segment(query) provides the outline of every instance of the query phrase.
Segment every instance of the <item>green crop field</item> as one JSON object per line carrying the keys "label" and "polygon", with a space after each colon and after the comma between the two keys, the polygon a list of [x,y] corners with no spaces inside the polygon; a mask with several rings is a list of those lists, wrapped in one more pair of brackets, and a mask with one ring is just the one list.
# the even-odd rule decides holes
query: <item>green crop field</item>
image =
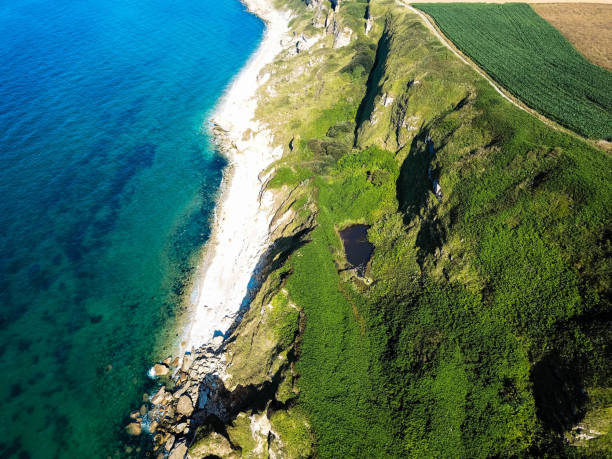
{"label": "green crop field", "polygon": [[526,104],[552,119],[586,137],[612,140],[612,73],[589,62],[552,26],[525,4],[414,4],[418,8],[431,16],[443,32],[460,50],[466,54],[503,86]]}

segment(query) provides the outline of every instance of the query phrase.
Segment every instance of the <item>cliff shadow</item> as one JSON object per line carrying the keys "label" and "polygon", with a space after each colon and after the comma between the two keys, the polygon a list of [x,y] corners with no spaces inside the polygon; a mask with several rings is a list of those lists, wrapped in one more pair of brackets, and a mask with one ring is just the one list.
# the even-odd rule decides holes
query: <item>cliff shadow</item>
{"label": "cliff shadow", "polygon": [[374,110],[376,97],[380,94],[384,79],[387,61],[391,45],[392,35],[392,22],[390,18],[387,18],[385,24],[383,32],[377,46],[374,64],[370,71],[366,85],[366,93],[358,108],[355,121],[354,147],[358,147],[358,140],[359,132],[363,124],[370,119]]}
{"label": "cliff shadow", "polygon": [[396,197],[399,205],[399,209],[404,215],[404,223],[408,224],[416,215],[418,215],[427,202],[429,192],[432,188],[431,175],[430,171],[433,154],[429,153],[433,150],[433,142],[430,147],[427,142],[430,137],[430,128],[425,125],[413,139],[408,153],[400,168],[400,173],[396,183]]}
{"label": "cliff shadow", "polygon": [[244,315],[257,295],[270,274],[283,266],[291,254],[307,243],[308,243],[307,236],[315,227],[307,227],[290,236],[281,237],[275,240],[264,254],[259,259],[253,272],[245,295],[243,299],[238,313],[233,323],[224,334],[226,341],[230,343],[232,335],[239,325]]}

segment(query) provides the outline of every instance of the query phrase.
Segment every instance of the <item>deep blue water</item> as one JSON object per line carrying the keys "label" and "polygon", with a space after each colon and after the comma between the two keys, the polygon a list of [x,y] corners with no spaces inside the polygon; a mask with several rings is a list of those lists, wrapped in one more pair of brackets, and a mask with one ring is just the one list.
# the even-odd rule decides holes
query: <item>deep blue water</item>
{"label": "deep blue water", "polygon": [[1,389],[0,457],[118,457],[140,446],[123,433],[129,411],[138,407],[149,384],[145,371],[176,342],[177,322],[181,314],[180,298],[196,252],[210,234],[208,224],[225,161],[212,149],[203,124],[224,89],[252,53],[262,36],[263,24],[235,0],[0,0],[0,341]]}

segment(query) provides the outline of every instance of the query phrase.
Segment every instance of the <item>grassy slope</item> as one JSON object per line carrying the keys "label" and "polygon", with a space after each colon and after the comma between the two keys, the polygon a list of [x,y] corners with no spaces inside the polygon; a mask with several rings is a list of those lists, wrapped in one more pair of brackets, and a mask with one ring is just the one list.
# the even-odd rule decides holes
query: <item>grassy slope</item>
{"label": "grassy slope", "polygon": [[[606,345],[611,341],[604,315],[609,313],[611,183],[612,161],[607,155],[567,135],[556,132],[500,98],[493,89],[440,45],[416,18],[391,2],[371,5],[377,20],[370,38],[360,30],[365,3],[346,1],[341,4],[339,19],[354,28],[360,40],[345,48],[318,47],[273,67],[259,116],[271,126],[279,143],[294,140],[294,150],[285,156],[270,187],[299,186],[302,193],[293,206],[299,214],[317,208],[317,227],[309,236],[312,241],[293,253],[283,270],[291,273],[285,285],[291,301],[303,308],[306,319],[297,365],[300,392],[296,408],[307,412],[321,457],[484,456],[517,454],[560,446],[558,434],[575,422],[571,408],[580,409],[580,387],[610,387]],[[370,287],[339,270],[344,264],[337,228],[356,221],[373,225],[369,235],[376,248],[368,275],[374,281]],[[299,15],[292,27],[312,33],[311,11],[294,2]],[[439,200],[433,195],[428,170],[442,184],[443,198]],[[386,108],[381,102],[383,92],[395,98]],[[425,143],[431,135],[436,155],[431,156]]]}
{"label": "grassy slope", "polygon": [[553,27],[538,15],[526,4],[414,4],[420,9],[432,16],[445,35],[451,39],[459,49],[469,56],[497,81],[529,106],[586,137],[612,140],[612,73],[589,62]]}

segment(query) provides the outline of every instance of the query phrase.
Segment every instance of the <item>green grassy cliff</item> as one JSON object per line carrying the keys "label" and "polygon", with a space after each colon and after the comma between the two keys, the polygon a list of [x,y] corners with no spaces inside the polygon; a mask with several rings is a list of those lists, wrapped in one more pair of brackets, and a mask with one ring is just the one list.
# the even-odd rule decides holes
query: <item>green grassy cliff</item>
{"label": "green grassy cliff", "polygon": [[[415,16],[394,2],[364,2],[344,0],[333,15],[328,4],[289,4],[297,12],[291,28],[316,43],[296,54],[287,52],[265,71],[270,75],[261,91],[258,117],[268,124],[286,151],[267,187],[277,189],[293,222],[276,235],[280,244],[271,256],[269,276],[228,346],[230,386],[265,386],[258,403],[262,406],[235,418],[225,430],[233,449],[246,457],[263,457],[276,450],[283,457],[461,457],[598,454],[610,449],[610,319],[612,160],[608,154],[568,134],[558,132],[501,98],[489,84],[445,49]],[[347,268],[338,231],[352,223],[370,224],[368,238],[376,246],[364,279]],[[270,424],[267,449],[254,441],[253,415],[265,414]],[[350,43],[337,48],[337,30],[351,36]],[[580,429],[598,431],[595,440],[585,440]],[[366,36],[366,8],[374,21]],[[250,428],[243,427],[245,416],[251,416]]]}

